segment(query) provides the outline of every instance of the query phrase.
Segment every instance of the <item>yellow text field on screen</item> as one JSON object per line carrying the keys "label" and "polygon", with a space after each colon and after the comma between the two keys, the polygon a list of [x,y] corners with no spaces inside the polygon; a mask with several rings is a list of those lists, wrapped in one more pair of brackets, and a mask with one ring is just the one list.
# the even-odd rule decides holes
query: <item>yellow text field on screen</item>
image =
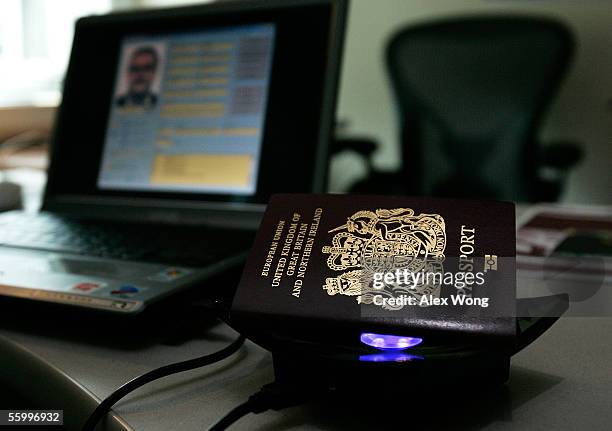
{"label": "yellow text field on screen", "polygon": [[164,92],[164,96],[169,97],[221,97],[227,95],[227,90],[224,88],[211,88],[213,89],[197,90],[171,90]]}
{"label": "yellow text field on screen", "polygon": [[227,84],[229,81],[229,79],[224,77],[209,77],[207,78],[197,79],[194,81],[198,84],[206,85],[215,84]]}
{"label": "yellow text field on screen", "polygon": [[225,128],[224,130],[224,134],[230,136],[256,136],[260,133],[258,128],[244,127],[242,128]]}
{"label": "yellow text field on screen", "polygon": [[224,115],[225,109],[225,103],[203,103],[201,104],[167,104],[162,108],[161,113],[162,117],[181,116],[198,116],[215,117]]}
{"label": "yellow text field on screen", "polygon": [[173,76],[190,74],[194,74],[198,71],[198,67],[174,67],[169,70],[169,75]]}
{"label": "yellow text field on screen", "polygon": [[172,64],[191,64],[200,61],[200,56],[194,55],[189,56],[171,57],[169,61]]}
{"label": "yellow text field on screen", "polygon": [[233,47],[233,43],[229,42],[212,42],[208,43],[202,44],[202,46],[205,50],[212,51],[227,51],[232,49]]}
{"label": "yellow text field on screen", "polygon": [[249,184],[252,156],[243,154],[231,155],[215,155],[186,154],[182,155],[159,155],[155,156],[151,178],[151,184],[180,185],[200,185],[245,187]]}
{"label": "yellow text field on screen", "polygon": [[184,54],[179,52],[178,54],[175,54],[169,58],[169,64],[191,64],[199,62],[209,63],[213,62],[217,63],[222,62],[228,62],[231,60],[231,56],[226,54],[213,54],[201,55],[203,54],[195,55],[198,53],[188,53],[189,55]]}

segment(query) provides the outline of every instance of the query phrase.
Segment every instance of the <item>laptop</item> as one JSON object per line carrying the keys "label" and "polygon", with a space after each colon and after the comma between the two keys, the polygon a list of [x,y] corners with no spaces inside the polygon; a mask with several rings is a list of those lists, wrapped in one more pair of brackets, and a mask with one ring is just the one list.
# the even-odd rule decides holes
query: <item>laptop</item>
{"label": "laptop", "polygon": [[327,144],[332,126],[346,3],[338,0],[234,2],[200,6],[117,13],[78,19],[62,97],[52,138],[50,166],[40,213],[12,212],[0,214],[0,295],[93,308],[120,313],[137,313],[155,301],[192,285],[206,290],[206,280],[241,263],[250,245],[270,194],[280,192],[322,192],[325,183]]}

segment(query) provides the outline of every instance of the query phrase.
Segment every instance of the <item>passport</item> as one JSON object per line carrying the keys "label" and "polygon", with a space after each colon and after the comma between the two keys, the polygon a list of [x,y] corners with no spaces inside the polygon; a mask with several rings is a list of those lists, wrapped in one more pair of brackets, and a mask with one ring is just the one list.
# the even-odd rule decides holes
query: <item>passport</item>
{"label": "passport", "polygon": [[513,204],[505,202],[413,197],[366,196],[322,194],[280,194],[271,198],[247,260],[231,306],[230,318],[234,325],[248,334],[260,331],[310,339],[343,335],[360,331],[382,331],[401,335],[447,337],[465,336],[473,340],[512,344],[516,336],[516,266],[515,209]]}

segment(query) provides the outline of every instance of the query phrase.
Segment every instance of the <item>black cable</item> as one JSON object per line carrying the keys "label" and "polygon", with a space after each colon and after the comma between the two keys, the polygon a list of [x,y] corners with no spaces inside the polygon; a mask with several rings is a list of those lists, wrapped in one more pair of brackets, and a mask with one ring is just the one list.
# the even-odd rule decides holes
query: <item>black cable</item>
{"label": "black cable", "polygon": [[234,342],[222,349],[214,353],[188,360],[163,366],[148,372],[129,381],[121,386],[100,403],[89,417],[83,427],[83,431],[92,431],[98,422],[110,409],[113,405],[129,393],[142,386],[154,380],[170,375],[212,364],[222,360],[230,356],[238,350],[243,344],[245,340],[244,336],[240,335]]}
{"label": "black cable", "polygon": [[253,407],[251,401],[246,401],[233,409],[229,412],[215,424],[209,428],[209,431],[223,431],[240,419],[250,413],[253,413]]}
{"label": "black cable", "polygon": [[258,392],[249,397],[247,401],[237,406],[229,412],[216,423],[207,430],[210,431],[223,431],[243,417],[250,413],[258,414],[268,410],[280,410],[289,407],[296,406],[305,402],[312,398],[320,398],[330,393],[330,389],[325,386],[293,385],[281,384],[275,382],[265,386]]}

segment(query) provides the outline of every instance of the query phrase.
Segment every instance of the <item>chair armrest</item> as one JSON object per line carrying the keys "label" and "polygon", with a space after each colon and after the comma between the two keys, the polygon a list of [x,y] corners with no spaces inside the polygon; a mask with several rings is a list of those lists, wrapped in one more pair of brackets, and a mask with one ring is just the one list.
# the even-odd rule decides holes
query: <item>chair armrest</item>
{"label": "chair armrest", "polygon": [[542,145],[540,151],[540,166],[549,167],[565,170],[574,166],[582,159],[583,151],[581,147],[576,143],[564,141],[559,141],[546,145]]}

